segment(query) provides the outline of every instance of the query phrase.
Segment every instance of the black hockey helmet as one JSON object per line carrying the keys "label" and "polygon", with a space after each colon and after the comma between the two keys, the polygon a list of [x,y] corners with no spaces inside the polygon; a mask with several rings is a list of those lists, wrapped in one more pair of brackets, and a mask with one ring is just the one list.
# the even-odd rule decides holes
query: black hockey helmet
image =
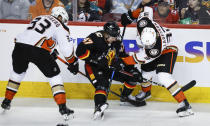
{"label": "black hockey helmet", "polygon": [[104,31],[108,34],[113,37],[118,37],[120,34],[120,29],[117,23],[113,21],[111,21],[107,22],[104,26]]}

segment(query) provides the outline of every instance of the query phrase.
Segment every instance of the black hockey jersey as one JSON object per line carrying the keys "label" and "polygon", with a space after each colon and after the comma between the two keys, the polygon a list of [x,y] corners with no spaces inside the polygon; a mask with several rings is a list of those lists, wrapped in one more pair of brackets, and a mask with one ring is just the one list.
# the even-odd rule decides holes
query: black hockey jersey
{"label": "black hockey jersey", "polygon": [[113,44],[108,44],[105,39],[104,35],[104,31],[98,31],[93,33],[92,33],[79,44],[76,50],[76,54],[79,59],[84,60],[85,60],[86,63],[92,61],[90,60],[96,61],[100,60],[101,57],[106,57],[108,61],[108,65],[111,65],[112,61],[116,56],[116,55],[120,57],[125,56],[126,56],[126,54],[124,50],[124,48],[121,41],[119,40],[111,43]]}

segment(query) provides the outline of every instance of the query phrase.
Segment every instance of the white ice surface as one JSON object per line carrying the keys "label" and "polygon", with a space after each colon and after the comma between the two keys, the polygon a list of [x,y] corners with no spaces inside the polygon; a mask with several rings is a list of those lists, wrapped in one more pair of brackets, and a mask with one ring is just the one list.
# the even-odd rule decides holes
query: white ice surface
{"label": "white ice surface", "polygon": [[[68,100],[67,102],[69,107],[75,111],[74,118],[68,122],[69,126],[209,126],[210,120],[210,104],[195,103],[191,104],[195,113],[195,115],[187,117],[179,118],[175,112],[177,108],[177,103],[159,102],[147,102],[147,106],[142,107],[120,106],[118,100],[108,100],[109,108],[105,112],[105,117],[103,121],[99,120],[95,121],[91,120],[92,112],[93,114],[94,104],[93,100]],[[44,98],[40,99],[34,98],[15,98],[12,102],[12,106],[10,110],[5,113],[0,113],[0,126],[55,126],[59,123],[62,122],[62,118],[58,112],[58,108],[53,99]],[[0,98],[0,102],[2,102],[3,98]]]}

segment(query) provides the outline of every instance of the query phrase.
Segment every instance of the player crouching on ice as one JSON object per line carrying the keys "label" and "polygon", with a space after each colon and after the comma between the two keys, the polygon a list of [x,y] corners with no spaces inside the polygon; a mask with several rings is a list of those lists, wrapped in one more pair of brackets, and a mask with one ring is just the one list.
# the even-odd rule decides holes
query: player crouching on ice
{"label": "player crouching on ice", "polygon": [[[68,69],[75,75],[78,71],[78,63],[76,58],[73,53],[74,52],[73,43],[69,39],[69,30],[66,24],[69,18],[67,13],[64,8],[60,7],[53,7],[51,15],[43,15],[39,16],[32,20],[32,21],[24,32],[18,35],[15,39],[15,46],[12,55],[13,67],[8,84],[7,85],[5,97],[1,105],[2,109],[9,110],[10,108],[10,104],[13,98],[17,92],[19,87],[22,80],[25,76],[28,65],[30,62],[35,64],[48,79],[50,84],[55,101],[59,107],[59,111],[62,115],[67,116],[74,113],[74,111],[66,107],[66,97],[63,82],[60,73],[59,67],[50,53],[53,48],[58,45],[62,53],[70,65],[69,65]],[[50,40],[53,39],[54,41]]]}
{"label": "player crouching on ice", "polygon": [[[153,21],[153,12],[152,8],[148,7],[144,7],[133,11],[128,11],[128,13],[122,14],[121,19],[121,24],[125,26],[131,23],[135,19],[137,19],[137,29],[138,31],[137,44],[140,48],[138,52],[133,55],[129,57],[123,58],[123,61],[127,64],[132,65],[137,64],[141,64],[142,76],[148,80],[151,80],[152,78],[151,72],[155,70],[158,77],[159,82],[167,88],[167,89],[179,104],[176,112],[180,117],[192,115],[193,113],[190,105],[178,83],[172,76],[172,74],[176,59],[177,58],[178,48],[170,43],[172,35],[169,29],[162,27],[157,23]],[[145,81],[141,84],[142,92],[135,96],[138,101],[143,101],[151,97],[151,83]]]}
{"label": "player crouching on ice", "polygon": [[[76,51],[76,54],[78,58],[85,61],[85,67],[86,75],[95,89],[94,101],[95,103],[95,110],[93,116],[93,120],[98,119],[103,119],[104,115],[104,112],[108,107],[107,99],[111,84],[110,80],[115,80],[124,83],[124,89],[122,92],[122,99],[136,106],[140,106],[145,105],[144,101],[139,102],[134,99],[130,99],[129,97],[138,81],[142,82],[141,74],[135,69],[133,65],[131,66],[124,66],[124,64],[120,57],[129,56],[125,52],[121,39],[120,34],[120,29],[118,25],[114,22],[107,22],[104,26],[103,30],[92,33],[79,44]],[[124,69],[136,76],[138,78],[126,76],[118,71]],[[115,72],[113,78],[112,77],[113,69]]]}

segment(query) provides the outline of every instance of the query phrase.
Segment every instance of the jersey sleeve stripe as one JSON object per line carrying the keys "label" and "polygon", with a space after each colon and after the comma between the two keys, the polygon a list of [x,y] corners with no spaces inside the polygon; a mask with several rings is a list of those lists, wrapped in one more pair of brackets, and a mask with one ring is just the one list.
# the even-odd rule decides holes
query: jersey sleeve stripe
{"label": "jersey sleeve stripe", "polygon": [[85,58],[89,57],[90,53],[90,50],[86,50],[85,54],[84,54],[80,56],[79,55],[79,59],[87,59]]}

